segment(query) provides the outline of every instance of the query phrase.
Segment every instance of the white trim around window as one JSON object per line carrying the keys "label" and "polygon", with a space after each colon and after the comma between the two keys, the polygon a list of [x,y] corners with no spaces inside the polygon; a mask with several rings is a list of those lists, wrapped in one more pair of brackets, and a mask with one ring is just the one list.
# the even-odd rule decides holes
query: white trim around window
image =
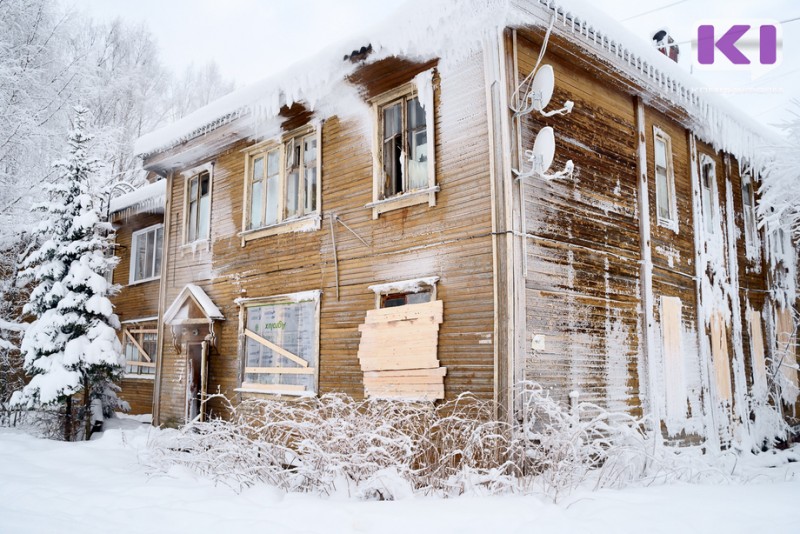
{"label": "white trim around window", "polygon": [[131,240],[129,280],[129,285],[138,284],[160,279],[161,273],[161,264],[163,260],[163,223],[155,225],[133,232]]}
{"label": "white trim around window", "polygon": [[[194,247],[198,244],[209,243],[211,234],[213,202],[214,162],[209,162],[180,173],[184,180],[184,192],[182,226],[182,247]],[[207,189],[203,194],[203,176],[207,176]],[[194,197],[190,198],[193,191],[192,186],[196,180],[197,186]],[[194,207],[196,216],[192,216],[192,202],[196,203]]]}
{"label": "white trim around window", "polygon": [[[372,99],[373,133],[373,201],[365,206],[372,209],[373,219],[377,219],[381,213],[410,206],[428,203],[431,207],[436,206],[436,193],[440,190],[436,183],[435,149],[434,69],[418,75],[415,80]],[[398,156],[389,162],[383,153],[389,147],[393,147]],[[415,179],[411,174],[411,168],[426,172]],[[390,163],[392,176],[387,176],[386,166]],[[387,125],[387,117],[394,123],[395,127]]]}
{"label": "white trim around window", "polygon": [[672,230],[677,234],[679,229],[675,185],[674,166],[671,142],[671,137],[657,126],[653,126],[654,166],[654,175],[656,195],[656,213],[658,225]]}
{"label": "white trim around window", "polygon": [[243,150],[245,157],[242,230],[240,235],[244,247],[249,240],[284,233],[321,229],[322,189],[322,123],[306,125],[285,134],[278,138],[265,141]]}

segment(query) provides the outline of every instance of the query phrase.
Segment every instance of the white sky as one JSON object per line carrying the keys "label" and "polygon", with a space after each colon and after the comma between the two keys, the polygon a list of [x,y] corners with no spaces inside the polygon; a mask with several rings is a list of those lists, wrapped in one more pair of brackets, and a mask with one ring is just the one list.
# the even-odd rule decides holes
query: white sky
{"label": "white sky", "polygon": [[[144,21],[158,38],[164,64],[179,72],[193,62],[199,65],[214,59],[225,76],[234,79],[240,87],[282,70],[297,61],[319,52],[353,34],[362,34],[379,20],[389,17],[403,4],[403,0],[306,0],[302,1],[284,0],[63,0],[101,21],[119,17],[132,22]],[[648,0],[606,0],[593,2],[593,6],[606,12],[644,40],[648,40],[653,31],[667,26],[677,42],[682,43],[680,64],[688,71],[697,62],[689,42],[694,38],[698,23],[712,19],[768,19],[783,21],[800,17],[800,3],[793,0]],[[711,72],[694,69],[694,73],[705,85],[724,94],[758,121],[768,125],[781,123],[792,99],[800,99],[800,19],[783,25],[783,63],[755,81],[748,72]],[[349,51],[334,49],[332,53],[343,54]],[[800,113],[800,103],[793,108]]]}

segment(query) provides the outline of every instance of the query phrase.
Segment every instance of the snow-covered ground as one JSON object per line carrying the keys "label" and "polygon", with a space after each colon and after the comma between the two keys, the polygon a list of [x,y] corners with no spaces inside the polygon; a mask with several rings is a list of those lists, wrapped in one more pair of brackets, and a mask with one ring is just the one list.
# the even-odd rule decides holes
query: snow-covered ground
{"label": "snow-covered ground", "polygon": [[747,465],[738,467],[747,473],[748,484],[710,485],[673,484],[617,490],[579,491],[556,504],[533,496],[469,497],[446,499],[416,497],[392,502],[364,502],[338,497],[325,498],[281,492],[265,486],[250,488],[240,494],[198,478],[188,471],[174,470],[167,475],[149,476],[138,460],[155,429],[132,418],[109,421],[101,438],[89,442],[67,443],[38,439],[16,429],[0,429],[0,533],[61,533],[80,532],[146,533],[211,532],[329,533],[500,533],[568,532],[649,533],[800,533],[800,464],[773,461],[766,457],[750,458]]}

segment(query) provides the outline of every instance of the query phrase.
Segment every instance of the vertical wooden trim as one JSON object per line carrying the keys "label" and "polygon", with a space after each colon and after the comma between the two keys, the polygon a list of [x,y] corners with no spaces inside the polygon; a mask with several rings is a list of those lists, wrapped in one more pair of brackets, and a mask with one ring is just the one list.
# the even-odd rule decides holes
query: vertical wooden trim
{"label": "vertical wooden trim", "polygon": [[323,178],[322,173],[323,165],[322,161],[323,159],[323,155],[322,132],[324,124],[324,120],[319,122],[316,128],[315,135],[317,146],[317,155],[316,166],[317,176],[316,211],[322,218],[322,194]]}
{"label": "vertical wooden trim", "polygon": [[654,325],[653,268],[651,245],[651,235],[648,174],[647,167],[647,150],[644,106],[640,97],[635,98],[637,132],[637,170],[639,179],[638,200],[641,267],[640,274],[642,315],[641,319],[643,326],[642,360],[639,365],[640,400],[644,410],[652,415],[653,424],[658,425],[661,419],[660,408],[655,401],[657,389],[655,379],[654,344],[655,340]]}
{"label": "vertical wooden trim", "polygon": [[720,450],[720,438],[716,421],[714,394],[711,383],[713,372],[711,365],[711,350],[706,319],[706,307],[703,297],[702,286],[706,268],[705,241],[705,223],[703,217],[700,168],[695,135],[687,131],[689,142],[689,154],[692,191],[692,223],[695,252],[695,284],[698,355],[700,362],[702,396],[705,414],[706,437],[710,446],[715,450]]}
{"label": "vertical wooden trim", "polygon": [[739,266],[737,248],[737,238],[731,164],[730,154],[724,154],[725,203],[725,229],[729,283],[730,289],[731,334],[733,357],[730,366],[733,376],[733,414],[750,436],[750,421],[748,414],[746,395],[747,390],[744,359],[742,313],[739,291]]}
{"label": "vertical wooden trim", "polygon": [[160,417],[160,404],[161,384],[163,373],[163,349],[165,341],[163,318],[163,314],[165,310],[170,243],[170,238],[172,227],[172,214],[174,173],[170,173],[167,177],[165,196],[164,225],[162,247],[162,253],[161,276],[159,284],[157,337],[157,360],[156,375],[154,381],[154,391],[152,403],[153,424],[157,426],[161,424]]}
{"label": "vertical wooden trim", "polygon": [[[251,208],[250,201],[252,182],[251,170],[252,160],[254,156],[250,153],[245,154],[244,176],[242,218],[242,233],[246,232],[251,213]],[[245,247],[246,241],[243,235],[241,241],[241,247]],[[262,188],[266,190],[266,180],[263,179]],[[266,165],[266,160],[263,164]]]}

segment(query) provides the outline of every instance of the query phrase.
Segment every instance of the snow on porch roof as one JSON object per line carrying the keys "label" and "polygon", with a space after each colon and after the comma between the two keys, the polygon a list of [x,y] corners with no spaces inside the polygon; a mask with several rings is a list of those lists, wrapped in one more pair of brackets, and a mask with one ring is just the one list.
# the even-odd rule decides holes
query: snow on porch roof
{"label": "snow on porch roof", "polygon": [[358,65],[341,59],[343,53],[371,44],[373,51],[365,61],[369,63],[391,56],[398,56],[416,60],[440,59],[440,67],[455,63],[481,49],[487,37],[499,28],[547,26],[555,14],[554,32],[580,45],[653,95],[664,98],[693,118],[692,128],[699,137],[721,150],[749,159],[755,163],[764,144],[774,144],[783,140],[719,96],[705,92],[702,84],[640,37],[631,33],[619,23],[591,6],[586,0],[410,0],[385,22],[363,36],[349,39],[308,60],[296,64],[288,70],[226,95],[176,122],[139,138],[135,146],[135,153],[145,157],[171,149],[179,144],[204,135],[221,126],[244,117],[249,121],[240,131],[246,136],[267,128],[255,126],[276,118],[282,106],[302,101],[312,109],[325,107],[325,97],[337,98],[337,90]]}
{"label": "snow on porch roof", "polygon": [[122,215],[131,215],[147,211],[153,213],[162,212],[165,204],[166,180],[160,180],[139,188],[131,192],[111,199],[110,204],[110,212],[115,214],[119,212],[127,212]]}
{"label": "snow on porch roof", "polygon": [[217,320],[225,320],[224,316],[219,309],[208,296],[203,289],[194,284],[187,284],[179,294],[164,314],[164,324],[172,324],[181,309],[187,300],[191,298],[200,307],[202,312],[210,321]]}

